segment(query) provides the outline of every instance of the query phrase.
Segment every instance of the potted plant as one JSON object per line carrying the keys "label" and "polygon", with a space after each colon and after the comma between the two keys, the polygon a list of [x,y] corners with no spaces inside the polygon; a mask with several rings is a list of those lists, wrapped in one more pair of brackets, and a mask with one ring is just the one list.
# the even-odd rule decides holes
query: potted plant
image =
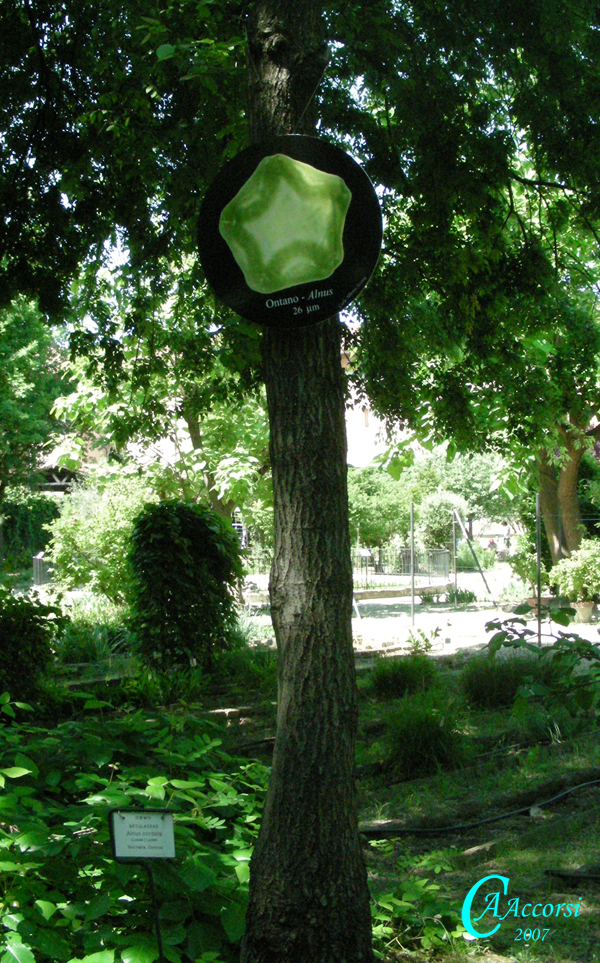
{"label": "potted plant", "polygon": [[600,591],[600,540],[586,540],[581,543],[580,548],[572,552],[571,556],[556,563],[552,570],[552,578],[556,583],[559,593],[566,596],[577,613],[574,621],[581,622],[589,622],[594,605],[595,597]]}
{"label": "potted plant", "polygon": [[[518,541],[518,547],[516,552],[508,558],[508,562],[514,574],[529,586],[531,596],[527,601],[537,612],[538,600],[538,559],[536,550],[521,536]],[[541,561],[540,575],[541,581],[542,592],[549,590],[549,580],[548,571],[543,561]],[[548,607],[550,598],[542,598],[540,602],[542,606]]]}

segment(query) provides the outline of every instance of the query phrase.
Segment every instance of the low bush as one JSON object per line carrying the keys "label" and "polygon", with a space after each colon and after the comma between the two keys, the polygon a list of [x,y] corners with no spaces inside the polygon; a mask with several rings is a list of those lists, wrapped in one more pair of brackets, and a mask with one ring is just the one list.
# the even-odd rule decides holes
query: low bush
{"label": "low bush", "polygon": [[461,676],[461,685],[468,704],[475,709],[494,709],[508,707],[513,705],[519,689],[526,682],[544,686],[552,684],[557,674],[557,670],[548,659],[543,661],[535,656],[519,656],[503,659],[497,659],[484,655],[471,658],[463,670]]}
{"label": "low bush", "polygon": [[453,522],[454,514],[456,510],[462,519],[466,519],[469,510],[468,505],[464,498],[446,490],[441,489],[426,496],[422,500],[418,510],[418,535],[424,546],[432,548],[445,548],[452,542],[454,529]]}
{"label": "low bush", "polygon": [[[456,557],[457,567],[458,571],[477,571],[477,565],[467,541],[463,539],[459,544]],[[493,568],[496,560],[496,549],[484,548],[475,543],[473,546],[478,563],[483,570]]]}
{"label": "low bush", "polygon": [[511,712],[508,727],[508,734],[510,738],[523,742],[557,742],[574,737],[589,728],[589,719],[582,715],[574,716],[567,707],[556,702],[551,703],[547,706],[542,703],[529,700],[524,696],[517,696]]}
{"label": "low bush", "polygon": [[221,653],[215,660],[212,676],[213,681],[220,685],[226,685],[232,692],[238,692],[242,695],[250,690],[266,695],[276,697],[277,689],[277,659],[275,654],[270,651],[252,649],[243,644],[234,647],[229,651]]}
{"label": "low bush", "polygon": [[128,629],[123,626],[117,626],[109,624],[100,624],[83,621],[72,621],[67,624],[56,643],[56,655],[59,662],[64,664],[75,663],[99,663],[109,660],[117,654],[126,654],[132,647],[132,636]]}
{"label": "low bush", "polygon": [[452,587],[446,594],[446,602],[450,604],[461,605],[471,604],[477,602],[477,595],[471,590]]}
{"label": "low bush", "polygon": [[154,671],[144,668],[134,676],[122,681],[118,699],[136,708],[144,708],[167,707],[175,705],[189,705],[193,703],[201,703],[211,680],[200,668],[178,668],[167,672]]}
{"label": "low bush", "polygon": [[425,691],[430,688],[436,679],[437,671],[436,665],[427,655],[417,652],[404,657],[384,658],[378,659],[370,675],[369,688],[376,697],[383,699],[390,699],[401,698],[405,695]]}
{"label": "low bush", "polygon": [[384,740],[385,754],[384,767],[390,775],[397,779],[409,779],[433,774],[442,768],[454,768],[463,761],[465,753],[465,741],[459,727],[459,713],[456,706],[446,700],[438,689],[433,689],[428,692],[407,696],[395,707],[386,714],[388,730]]}
{"label": "low bush", "polygon": [[2,818],[15,831],[0,833],[0,856],[2,860],[2,901],[0,905],[4,958],[25,963],[76,960],[151,963],[159,958],[148,877],[141,865],[113,860],[108,819],[111,808],[169,808],[173,817],[177,860],[154,860],[153,873],[166,958],[172,963],[198,960],[234,963],[238,959],[248,897],[249,864],[266,792],[268,769],[257,761],[234,760],[220,749],[220,728],[190,714],[176,718],[157,711],[130,713],[121,717],[69,720],[46,730],[29,722],[19,724],[20,710],[0,696],[0,765],[4,784]]}
{"label": "low bush", "polygon": [[44,604],[35,596],[16,596],[0,586],[0,692],[7,690],[17,699],[26,701],[33,698],[38,691],[44,674],[53,663],[54,656],[53,647],[60,629],[64,626],[64,619],[58,606]]}

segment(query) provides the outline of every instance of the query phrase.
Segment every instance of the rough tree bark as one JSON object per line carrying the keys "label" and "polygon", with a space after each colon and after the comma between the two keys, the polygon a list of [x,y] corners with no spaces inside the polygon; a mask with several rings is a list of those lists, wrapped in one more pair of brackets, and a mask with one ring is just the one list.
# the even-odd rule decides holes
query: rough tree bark
{"label": "rough tree bark", "polygon": [[553,563],[567,557],[580,546],[584,531],[578,497],[578,487],[579,473],[583,456],[586,449],[585,438],[597,438],[600,433],[599,426],[591,426],[586,429],[573,430],[566,428],[561,429],[563,449],[555,454],[548,449],[542,449],[537,453],[536,459],[540,496],[540,507]]}
{"label": "rough tree bark", "polygon": [[[262,348],[270,426],[270,452],[274,486],[275,550],[269,590],[279,659],[277,731],[271,780],[258,839],[251,864],[249,903],[241,963],[366,963],[372,959],[369,895],[357,824],[354,755],[357,712],[351,628],[352,579],[347,504],[345,419],[339,319],[334,318],[312,327],[292,330],[264,330]],[[319,0],[263,0],[254,4],[249,25],[249,110],[252,141],[275,134],[310,132],[313,99],[327,62]]]}

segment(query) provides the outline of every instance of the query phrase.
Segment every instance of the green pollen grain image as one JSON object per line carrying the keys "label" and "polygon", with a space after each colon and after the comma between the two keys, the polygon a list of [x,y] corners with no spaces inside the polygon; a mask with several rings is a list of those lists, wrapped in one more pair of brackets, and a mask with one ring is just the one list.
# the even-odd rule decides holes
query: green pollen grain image
{"label": "green pollen grain image", "polygon": [[218,229],[226,242],[250,289],[261,294],[271,294],[297,285],[325,280],[331,276],[344,259],[343,234],[346,215],[353,195],[341,177],[320,170],[281,153],[263,158],[254,172],[222,212]]}

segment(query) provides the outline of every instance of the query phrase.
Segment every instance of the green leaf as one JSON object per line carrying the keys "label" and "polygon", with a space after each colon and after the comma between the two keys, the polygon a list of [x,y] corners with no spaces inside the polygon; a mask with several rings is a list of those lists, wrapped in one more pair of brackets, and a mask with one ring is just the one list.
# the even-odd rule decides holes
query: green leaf
{"label": "green leaf", "polygon": [[221,913],[220,918],[228,938],[231,943],[238,942],[242,937],[245,931],[246,907],[238,903],[231,902]]}
{"label": "green leaf", "polygon": [[182,790],[189,789],[200,788],[204,786],[205,782],[204,780],[181,780],[173,779],[175,780],[170,780],[170,784],[173,788]]}
{"label": "green leaf", "polygon": [[191,911],[188,905],[188,903],[182,900],[174,900],[165,903],[161,906],[159,915],[161,919],[172,921],[183,921],[189,916]]}
{"label": "green leaf", "polygon": [[216,873],[196,855],[191,855],[185,860],[183,865],[179,871],[179,875],[188,888],[195,892],[201,893],[210,886],[216,878]]}
{"label": "green leaf", "polygon": [[42,953],[52,961],[58,961],[67,960],[72,952],[72,948],[64,937],[60,936],[60,931],[54,929],[38,927],[33,935],[29,937],[33,949]]}
{"label": "green leaf", "polygon": [[53,903],[48,901],[37,899],[34,904],[39,910],[45,920],[48,920],[56,913],[57,909],[56,905]]}
{"label": "green leaf", "polygon": [[68,963],[114,963],[114,950],[106,950],[87,955],[82,958],[74,958],[68,961]]}
{"label": "green leaf", "polygon": [[171,44],[161,44],[156,51],[157,58],[161,61],[172,58],[175,52],[175,47]]}
{"label": "green leaf", "polygon": [[35,762],[28,757],[21,753],[17,753],[15,757],[15,763],[19,766],[23,767],[27,767],[27,771],[32,773],[36,778],[39,774],[39,770]]}
{"label": "green leaf", "polygon": [[152,963],[159,958],[158,949],[148,945],[140,944],[136,944],[121,951],[121,956],[123,963]]}
{"label": "green leaf", "polygon": [[28,963],[35,963],[35,958],[30,949],[21,943],[12,943],[7,946],[6,952],[3,954],[1,963]]}
{"label": "green leaf", "polygon": [[106,914],[109,911],[111,899],[109,893],[105,893],[92,900],[86,909],[85,917],[86,921],[91,921],[99,918]]}
{"label": "green leaf", "polygon": [[31,774],[32,770],[21,767],[16,766],[14,767],[7,768],[0,770],[0,772],[10,778],[19,778],[25,775]]}

